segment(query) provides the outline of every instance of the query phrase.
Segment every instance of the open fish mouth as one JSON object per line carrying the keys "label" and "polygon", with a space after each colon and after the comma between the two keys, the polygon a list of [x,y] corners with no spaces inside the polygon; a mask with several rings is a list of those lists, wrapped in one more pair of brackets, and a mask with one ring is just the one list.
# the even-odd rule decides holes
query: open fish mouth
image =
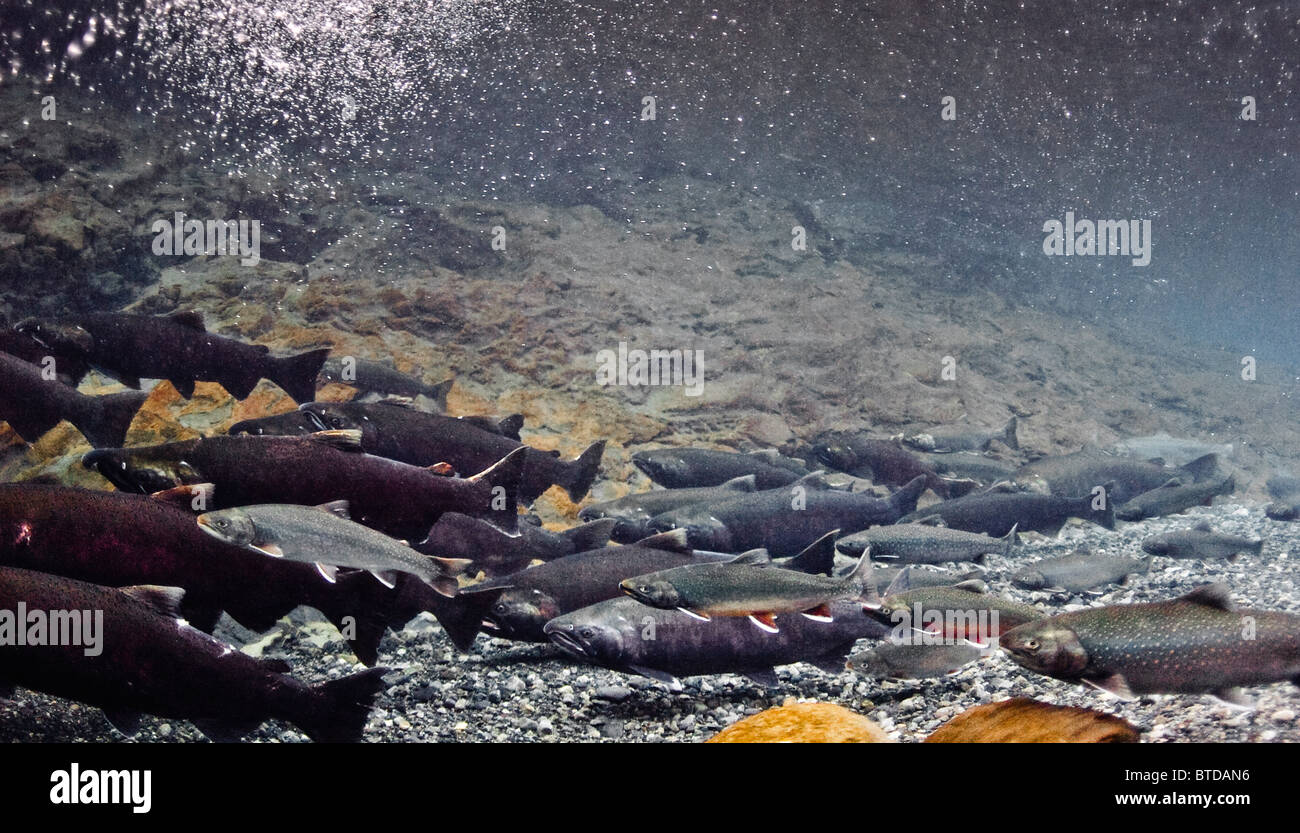
{"label": "open fish mouth", "polygon": [[551,641],[564,650],[570,653],[583,658],[587,658],[587,652],[585,646],[576,639],[571,636],[564,630],[557,629],[546,632]]}

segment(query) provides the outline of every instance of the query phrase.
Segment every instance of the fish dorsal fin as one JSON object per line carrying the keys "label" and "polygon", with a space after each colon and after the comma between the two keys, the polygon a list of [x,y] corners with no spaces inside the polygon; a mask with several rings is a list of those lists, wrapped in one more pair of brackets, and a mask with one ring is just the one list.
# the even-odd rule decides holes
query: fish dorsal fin
{"label": "fish dorsal fin", "polygon": [[1161,489],[1165,489],[1181,487],[1183,484],[1179,478],[1171,478],[1159,487]]}
{"label": "fish dorsal fin", "polygon": [[983,594],[987,592],[987,585],[981,580],[973,579],[971,580],[963,581],[953,585],[953,588],[979,594]]}
{"label": "fish dorsal fin", "polygon": [[1166,462],[1164,458],[1156,456],[1158,457],[1152,457],[1147,459],[1146,462],[1155,465],[1162,467],[1166,466]]}
{"label": "fish dorsal fin", "polygon": [[780,454],[774,449],[763,449],[758,451],[748,452],[747,456],[770,464],[780,459]]}
{"label": "fish dorsal fin", "polygon": [[517,438],[520,430],[524,425],[525,419],[524,415],[520,414],[512,414],[500,419],[497,423],[498,432],[503,436]]}
{"label": "fish dorsal fin", "polygon": [[898,572],[882,594],[886,598],[906,591],[911,589],[911,568],[909,567]]}
{"label": "fish dorsal fin", "polygon": [[1194,526],[1194,529],[1198,531],[1209,532],[1214,532],[1214,529],[1208,521],[1201,521]]}
{"label": "fish dorsal fin", "polygon": [[809,474],[799,478],[785,488],[791,488],[796,486],[800,486],[806,489],[821,490],[829,490],[832,488],[830,484],[826,479],[826,472],[823,470],[818,470]]}
{"label": "fish dorsal fin", "polygon": [[316,509],[336,516],[347,520],[351,520],[348,500],[337,500],[315,506]]}
{"label": "fish dorsal fin", "polygon": [[787,568],[811,574],[833,575],[835,551],[834,543],[838,530],[828,533],[817,540],[791,559],[787,564]]}
{"label": "fish dorsal fin", "polygon": [[733,491],[752,492],[757,491],[756,475],[750,474],[728,480],[720,484],[720,488]]}
{"label": "fish dorsal fin", "polygon": [[1234,613],[1236,607],[1231,600],[1229,587],[1223,583],[1214,583],[1199,587],[1179,598],[1179,600],[1207,606]]}
{"label": "fish dorsal fin", "polygon": [[183,588],[171,586],[147,585],[135,585],[121,588],[122,592],[149,606],[162,615],[172,617],[179,617],[179,606],[186,592]]}
{"label": "fish dorsal fin", "polygon": [[946,522],[942,516],[937,514],[926,516],[919,518],[912,522],[917,524],[936,527],[946,527]]}
{"label": "fish dorsal fin", "polygon": [[634,546],[674,552],[689,553],[693,552],[688,540],[687,529],[679,528],[649,536],[636,542]]}
{"label": "fish dorsal fin", "polygon": [[394,394],[387,394],[381,399],[377,400],[376,404],[388,405],[396,407],[411,408],[415,402],[412,397]]}
{"label": "fish dorsal fin", "polygon": [[181,326],[200,332],[207,332],[202,314],[195,310],[185,310],[173,313],[166,316],[168,320]]}
{"label": "fish dorsal fin", "polygon": [[358,429],[346,429],[342,430],[332,430],[320,431],[307,435],[313,440],[341,450],[358,452],[362,452],[362,432]]}
{"label": "fish dorsal fin", "polygon": [[769,554],[766,549],[759,548],[750,550],[740,554],[727,563],[736,565],[753,566],[769,566],[772,562]]}

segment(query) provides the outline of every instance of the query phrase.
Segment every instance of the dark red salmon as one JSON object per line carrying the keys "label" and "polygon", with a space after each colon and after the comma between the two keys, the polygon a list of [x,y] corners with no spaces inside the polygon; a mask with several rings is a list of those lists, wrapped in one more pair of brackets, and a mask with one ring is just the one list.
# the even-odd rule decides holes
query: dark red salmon
{"label": "dark red salmon", "polygon": [[[254,659],[195,629],[177,617],[175,606],[183,593],[179,588],[143,587],[115,589],[28,570],[0,566],[0,683],[25,687],[97,706],[116,722],[137,712],[190,720],[206,733],[218,738],[244,735],[269,718],[289,721],[317,741],[360,741],[374,696],[385,686],[382,676],[388,669],[376,668],[329,683],[309,686],[287,675],[283,661]],[[12,623],[19,610],[47,617],[59,611],[65,624],[61,632],[57,645],[35,644],[29,631],[19,641],[13,628],[7,634],[3,624],[7,612]],[[72,613],[83,614],[74,632],[67,616]]]}
{"label": "dark red salmon", "polygon": [[26,441],[33,442],[64,419],[70,421],[95,447],[116,446],[123,444],[128,428],[147,394],[131,392],[96,397],[84,395],[55,378],[45,379],[41,368],[5,353],[0,353],[0,419],[6,422]]}
{"label": "dark red salmon", "polygon": [[189,310],[161,317],[124,313],[95,313],[58,318],[32,318],[19,323],[16,329],[43,344],[79,358],[128,385],[138,389],[141,378],[168,379],[185,398],[192,396],[195,381],[219,382],[232,396],[244,400],[263,377],[272,380],[298,402],[314,399],[316,378],[329,353],[328,347],[285,358],[272,357],[265,346],[248,344],[207,332],[201,314]]}
{"label": "dark red salmon", "polygon": [[144,495],[37,484],[0,484],[0,565],[34,569],[107,586],[150,584],[181,586],[187,591],[180,611],[199,629],[210,631],[223,610],[247,628],[261,633],[300,604],[317,608],[341,630],[356,631],[349,641],[360,661],[373,666],[387,622],[387,610],[395,594],[364,573],[340,574],[337,583],[329,583],[310,565],[270,558],[203,534],[190,511]]}

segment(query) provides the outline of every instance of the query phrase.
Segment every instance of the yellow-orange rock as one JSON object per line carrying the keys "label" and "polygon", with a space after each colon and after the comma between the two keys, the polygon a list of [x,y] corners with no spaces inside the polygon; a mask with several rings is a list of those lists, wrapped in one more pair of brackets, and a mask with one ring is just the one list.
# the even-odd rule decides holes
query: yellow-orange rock
{"label": "yellow-orange rock", "polygon": [[1140,731],[1122,719],[1086,708],[1059,706],[1024,698],[1015,698],[1005,701],[976,706],[955,717],[933,732],[924,742],[935,743],[1101,743],[1138,742]]}
{"label": "yellow-orange rock", "polygon": [[826,703],[798,703],[788,699],[785,704],[745,718],[724,729],[707,742],[712,743],[886,743],[893,742],[879,726],[867,718],[838,705]]}

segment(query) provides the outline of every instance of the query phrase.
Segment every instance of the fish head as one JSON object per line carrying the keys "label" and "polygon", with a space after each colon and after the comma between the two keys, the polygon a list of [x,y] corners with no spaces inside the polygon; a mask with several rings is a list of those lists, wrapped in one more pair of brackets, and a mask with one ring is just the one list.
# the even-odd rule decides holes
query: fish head
{"label": "fish head", "polygon": [[545,624],[563,612],[556,601],[549,595],[535,589],[527,590],[510,589],[501,594],[484,615],[483,629],[493,635],[506,639],[527,639],[540,632]]}
{"label": "fish head", "polygon": [[848,471],[856,468],[859,461],[858,456],[847,442],[830,442],[832,443],[813,445],[813,452],[819,463],[839,471]]}
{"label": "fish head", "polygon": [[1129,504],[1125,504],[1115,509],[1115,517],[1120,520],[1134,522],[1143,520],[1145,513],[1140,507]]}
{"label": "fish head", "polygon": [[1048,581],[1040,571],[1026,568],[1016,572],[1012,577],[1013,583],[1024,588],[1032,590],[1037,590],[1048,586]]}
{"label": "fish head", "polygon": [[919,623],[912,623],[914,612],[911,601],[903,593],[883,597],[874,605],[869,602],[864,601],[862,609],[863,613],[866,618],[874,621],[893,632],[898,632],[900,628],[905,632],[920,627]]}
{"label": "fish head", "polygon": [[302,411],[292,411],[284,414],[241,421],[231,425],[227,432],[230,435],[281,436],[303,435],[325,430],[327,429],[315,414]]}
{"label": "fish head", "polygon": [[632,461],[635,466],[653,481],[659,484],[681,482],[689,476],[689,470],[684,460],[680,456],[664,450],[659,451],[637,452],[632,457]]}
{"label": "fish head", "polygon": [[1089,656],[1074,630],[1046,619],[1025,624],[1002,633],[999,638],[999,645],[1008,652],[1017,663],[1034,671],[1058,678],[1072,678],[1080,676],[1089,663]]}
{"label": "fish head", "polygon": [[1171,542],[1165,536],[1157,536],[1146,539],[1142,542],[1141,547],[1144,552],[1154,555],[1167,555],[1171,553],[1173,549]]}
{"label": "fish head", "polygon": [[876,666],[879,661],[878,653],[874,647],[864,651],[858,652],[849,656],[845,663],[846,670],[855,671],[864,676],[872,678],[877,678],[881,676],[877,671]]}
{"label": "fish head", "polygon": [[314,418],[321,426],[318,430],[363,430],[367,427],[364,423],[336,404],[315,402],[301,405],[299,411]]}
{"label": "fish head", "polygon": [[1273,520],[1284,521],[1292,521],[1300,517],[1300,502],[1293,501],[1289,502],[1285,501],[1277,501],[1268,505],[1265,510],[1265,516]]}
{"label": "fish head", "polygon": [[318,380],[322,383],[328,383],[341,382],[343,374],[344,367],[342,359],[337,357],[331,356],[323,364],[318,374]]}
{"label": "fish head", "polygon": [[624,652],[622,635],[619,629],[598,621],[567,616],[563,616],[549,621],[543,629],[546,636],[555,644],[567,652],[582,659],[604,665],[618,665]]}
{"label": "fish head", "polygon": [[181,486],[207,482],[197,468],[185,460],[180,448],[184,442],[144,448],[118,449],[95,449],[82,457],[82,466],[96,471],[122,491],[149,494]]}
{"label": "fish head", "polygon": [[730,532],[724,523],[709,514],[698,514],[691,512],[659,514],[644,525],[648,535],[658,534],[678,529],[685,530],[689,546],[693,548],[726,552],[731,550]]}
{"label": "fish head", "polygon": [[625,594],[646,605],[662,609],[673,609],[681,606],[681,594],[672,582],[658,577],[654,574],[626,579],[620,583],[620,588]]}
{"label": "fish head", "polygon": [[195,519],[203,531],[227,543],[246,547],[252,545],[256,539],[256,528],[251,518],[241,509],[234,508],[225,510],[203,513]]}
{"label": "fish head", "polygon": [[50,349],[84,357],[93,351],[95,343],[93,336],[82,327],[72,324],[51,319],[39,318],[28,318],[18,323],[14,328],[19,332],[24,334]]}

